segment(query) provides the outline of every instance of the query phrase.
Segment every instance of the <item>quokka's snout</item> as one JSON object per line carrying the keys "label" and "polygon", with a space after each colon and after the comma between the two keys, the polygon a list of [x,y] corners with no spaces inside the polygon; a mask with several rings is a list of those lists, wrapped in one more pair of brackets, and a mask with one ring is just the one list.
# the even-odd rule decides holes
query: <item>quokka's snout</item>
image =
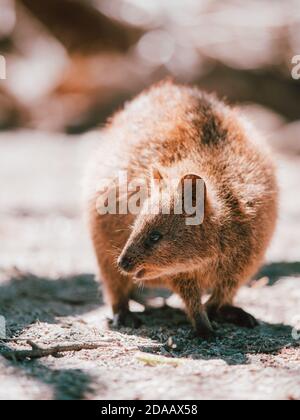
{"label": "quokka's snout", "polygon": [[126,273],[130,273],[134,268],[136,264],[133,258],[124,254],[126,255],[122,255],[118,258],[117,263],[120,270]]}

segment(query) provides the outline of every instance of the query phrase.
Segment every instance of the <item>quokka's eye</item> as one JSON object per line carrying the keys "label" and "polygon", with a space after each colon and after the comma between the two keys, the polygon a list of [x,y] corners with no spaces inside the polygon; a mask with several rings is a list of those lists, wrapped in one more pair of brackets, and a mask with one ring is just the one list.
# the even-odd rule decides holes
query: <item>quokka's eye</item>
{"label": "quokka's eye", "polygon": [[151,244],[155,244],[159,242],[162,238],[162,234],[161,233],[157,231],[153,231],[150,235],[149,237],[149,241]]}

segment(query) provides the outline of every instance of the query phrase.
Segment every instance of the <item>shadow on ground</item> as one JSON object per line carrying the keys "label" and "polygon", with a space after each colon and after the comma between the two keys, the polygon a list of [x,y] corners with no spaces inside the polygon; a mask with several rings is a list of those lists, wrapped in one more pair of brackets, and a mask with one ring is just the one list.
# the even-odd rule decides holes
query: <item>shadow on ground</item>
{"label": "shadow on ground", "polygon": [[[50,369],[37,360],[23,362],[10,361],[10,366],[17,369],[21,369],[27,375],[33,379],[37,380],[51,387],[53,400],[81,400],[87,398],[88,395],[93,395],[94,389],[95,378],[88,373],[80,369]],[[98,378],[97,379],[98,392],[100,383]],[[101,388],[105,389],[105,385],[101,383]],[[10,348],[7,346],[0,346],[5,349]],[[50,398],[48,395],[46,399]]]}
{"label": "shadow on ground", "polygon": [[271,286],[275,284],[281,279],[284,277],[294,277],[300,276],[300,262],[280,262],[278,263],[272,263],[263,267],[264,268],[260,271],[259,276],[264,277],[268,277],[270,281],[269,284]]}
{"label": "shadow on ground", "polygon": [[[185,358],[207,360],[222,359],[229,365],[249,364],[251,355],[277,354],[286,347],[298,347],[299,343],[292,340],[292,327],[285,325],[275,325],[264,323],[254,330],[244,330],[228,325],[215,325],[217,333],[216,339],[210,342],[205,342],[193,336],[189,323],[183,311],[165,306],[160,308],[148,308],[140,314],[143,324],[139,329],[135,330],[124,328],[121,332],[132,336],[149,338],[155,341],[153,345],[139,347],[142,351],[174,358]],[[71,316],[79,316],[103,305],[103,300],[98,284],[92,275],[85,275],[55,279],[40,278],[32,275],[14,276],[0,286],[0,313],[7,318],[8,330],[10,335],[17,336],[25,331],[27,327],[39,321],[49,324],[60,324],[60,318]],[[82,399],[91,392],[94,379],[81,369],[55,370],[46,367],[39,361],[27,361],[22,363],[11,362],[12,366],[18,367],[34,378],[52,386],[55,399]],[[268,276],[274,285],[279,278],[300,274],[300,263],[270,264],[261,271],[261,275]],[[0,346],[0,352],[4,348],[9,348],[5,345]]]}
{"label": "shadow on ground", "polygon": [[290,347],[297,347],[300,345],[292,339],[292,327],[281,324],[271,324],[261,322],[260,326],[253,330],[242,329],[231,325],[220,325],[214,324],[216,331],[216,338],[208,342],[206,342],[194,336],[189,324],[183,311],[168,307],[154,308],[148,309],[140,315],[144,325],[138,330],[135,333],[144,337],[148,337],[156,341],[164,344],[160,346],[155,345],[141,348],[142,351],[156,354],[162,351],[165,356],[180,358],[182,357],[186,358],[207,360],[216,359],[222,359],[229,365],[235,365],[248,364],[250,355],[278,354],[283,348]]}
{"label": "shadow on ground", "polygon": [[14,276],[9,280],[3,283],[0,287],[0,303],[1,315],[6,316],[8,333],[15,336],[22,332],[29,325],[37,321],[51,323],[49,324],[57,323],[58,318],[86,313],[96,308],[103,304],[102,295],[98,284],[92,275],[84,275],[53,279],[39,277],[30,274]]}
{"label": "shadow on ground", "polygon": [[[98,283],[94,281],[94,276],[84,275],[53,280],[45,278],[40,278],[29,274],[27,275],[16,275],[0,286],[0,314],[6,318],[8,335],[12,337],[17,337],[31,325],[37,322],[43,322],[51,324],[59,323],[59,318],[83,314],[99,307],[103,302]],[[37,360],[20,362],[8,362],[14,367],[21,369],[29,376],[53,387],[54,399],[63,400],[83,399],[88,393],[92,393],[92,384],[94,380],[90,375],[79,369],[55,370],[49,368]],[[10,350],[9,344],[0,344],[0,350]]]}
{"label": "shadow on ground", "polygon": [[[299,342],[293,340],[292,333],[293,327],[288,325],[260,322],[260,326],[252,330],[243,329],[230,325],[220,325],[214,324],[217,335],[216,339],[210,342],[206,342],[194,337],[189,324],[183,311],[167,307],[161,308],[150,308],[140,315],[144,326],[137,333],[165,344],[163,349],[163,353],[172,357],[188,357],[194,359],[202,359],[206,360],[215,359],[221,359],[230,365],[248,364],[250,355],[278,354],[281,350],[287,347],[299,347]],[[273,286],[281,279],[285,277],[295,277],[300,276],[300,262],[293,262],[289,263],[275,263],[265,266],[258,276],[269,277],[269,286]],[[156,353],[162,350],[157,346],[141,349],[152,353]],[[168,345],[171,336],[174,347]]]}

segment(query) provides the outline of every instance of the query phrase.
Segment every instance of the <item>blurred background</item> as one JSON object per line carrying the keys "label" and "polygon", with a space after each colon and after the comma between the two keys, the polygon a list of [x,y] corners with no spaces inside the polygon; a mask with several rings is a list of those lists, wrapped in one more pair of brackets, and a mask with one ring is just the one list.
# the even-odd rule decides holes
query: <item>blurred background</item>
{"label": "blurred background", "polygon": [[300,119],[299,99],[300,85],[291,78],[292,57],[300,53],[300,6],[298,0],[227,0],[223,1],[201,0],[80,0],[1,0],[0,27],[0,51],[7,59],[7,82],[1,83],[0,98],[0,125],[1,129],[19,126],[71,133],[80,133],[105,122],[106,117],[125,101],[150,84],[167,76],[171,76],[182,82],[194,83],[228,98],[232,102],[255,104],[250,111],[266,118],[265,123],[281,128]]}
{"label": "blurred background", "polygon": [[91,264],[90,250],[84,258],[77,257],[86,247],[79,222],[80,212],[80,177],[88,155],[101,136],[101,129],[107,117],[144,88],[166,77],[171,77],[180,82],[195,84],[206,90],[215,92],[237,106],[260,128],[279,157],[279,168],[284,194],[291,194],[283,202],[282,218],[294,222],[281,227],[285,234],[279,239],[273,259],[293,258],[293,248],[285,243],[297,242],[297,231],[300,221],[297,177],[300,159],[300,82],[292,78],[292,58],[300,53],[300,5],[298,0],[150,0],[0,0],[0,54],[5,57],[7,65],[7,80],[0,80],[0,167],[1,181],[0,204],[0,263],[5,266],[14,264],[31,269],[43,266],[70,271],[90,270]]}

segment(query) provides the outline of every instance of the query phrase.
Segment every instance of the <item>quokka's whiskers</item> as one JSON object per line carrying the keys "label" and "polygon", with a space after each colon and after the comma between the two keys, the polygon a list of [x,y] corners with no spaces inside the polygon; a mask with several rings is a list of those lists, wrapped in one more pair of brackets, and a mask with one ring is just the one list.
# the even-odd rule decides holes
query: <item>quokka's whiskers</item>
{"label": "quokka's whiskers", "polygon": [[120,232],[124,232],[128,231],[128,228],[125,228],[121,229],[116,229],[115,232],[120,233]]}

